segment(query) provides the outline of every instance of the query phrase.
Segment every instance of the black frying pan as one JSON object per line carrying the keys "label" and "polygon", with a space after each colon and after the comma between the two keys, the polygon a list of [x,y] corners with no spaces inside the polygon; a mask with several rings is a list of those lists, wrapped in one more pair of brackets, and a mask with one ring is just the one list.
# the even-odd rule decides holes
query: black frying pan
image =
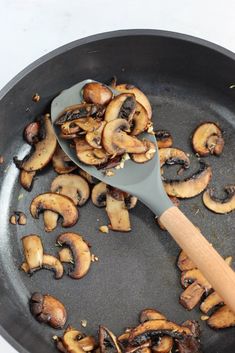
{"label": "black frying pan", "polygon": [[[198,308],[189,313],[178,304],[178,298],[181,291],[179,272],[174,264],[179,251],[175,242],[157,227],[152,213],[140,203],[131,213],[133,229],[129,234],[113,233],[106,235],[99,233],[98,226],[107,223],[104,210],[95,208],[90,202],[82,208],[80,220],[73,229],[83,235],[92,245],[92,250],[99,258],[99,262],[93,265],[88,275],[83,280],[75,281],[66,276],[62,280],[55,281],[50,271],[40,271],[29,277],[17,269],[23,260],[20,238],[25,234],[34,233],[41,235],[46,251],[56,254],[55,239],[63,230],[58,227],[53,233],[44,234],[42,220],[33,220],[29,213],[29,203],[35,195],[48,190],[51,181],[55,173],[49,167],[38,176],[31,193],[24,191],[17,182],[18,172],[12,162],[12,157],[18,153],[25,153],[26,146],[22,139],[22,129],[32,118],[49,110],[51,99],[63,89],[87,78],[107,83],[115,73],[119,82],[133,83],[147,93],[153,106],[155,127],[169,129],[173,135],[176,146],[192,154],[189,136],[198,123],[209,120],[218,121],[225,132],[225,148],[222,156],[205,158],[213,167],[213,178],[211,184],[221,190],[223,185],[234,182],[235,170],[234,164],[235,142],[235,89],[229,88],[235,79],[235,55],[227,50],[199,39],[175,33],[150,30],[133,30],[106,33],[77,41],[58,49],[38,60],[13,79],[0,93],[0,152],[6,160],[0,171],[0,332],[18,351],[26,353],[56,352],[51,339],[56,331],[36,322],[29,313],[28,302],[31,291],[47,292],[61,299],[68,309],[69,323],[79,328],[81,318],[88,321],[86,333],[95,334],[100,323],[106,325],[118,335],[124,327],[136,325],[139,311],[146,307],[154,307],[166,314],[170,320],[181,322],[188,318],[200,320],[203,332],[202,341],[205,353],[235,353],[234,328],[217,332],[210,329],[200,319],[201,314]],[[203,232],[223,256],[235,255],[234,214],[216,215],[205,209],[200,196],[181,202],[182,210]],[[29,218],[26,227],[9,225],[9,215],[16,210],[24,210]],[[37,104],[30,99],[35,92],[40,93],[41,99]],[[196,168],[193,161],[191,170]]]}

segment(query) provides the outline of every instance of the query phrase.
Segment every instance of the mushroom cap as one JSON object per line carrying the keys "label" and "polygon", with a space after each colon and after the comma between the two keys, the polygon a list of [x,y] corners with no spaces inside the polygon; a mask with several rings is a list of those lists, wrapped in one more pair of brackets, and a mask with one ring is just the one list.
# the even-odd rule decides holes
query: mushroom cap
{"label": "mushroom cap", "polygon": [[201,156],[206,156],[210,154],[220,155],[222,153],[224,145],[224,141],[222,136],[222,132],[220,128],[216,123],[212,122],[207,122],[200,124],[195,130],[192,139],[192,144],[194,151],[200,155]]}

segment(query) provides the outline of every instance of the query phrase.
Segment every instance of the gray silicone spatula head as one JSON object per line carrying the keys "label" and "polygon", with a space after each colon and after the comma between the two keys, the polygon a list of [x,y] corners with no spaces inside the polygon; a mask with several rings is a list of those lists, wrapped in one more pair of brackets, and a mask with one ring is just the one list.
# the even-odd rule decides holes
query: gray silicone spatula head
{"label": "gray silicone spatula head", "polygon": [[[60,135],[60,129],[54,125],[55,132],[60,146],[73,162],[88,173],[98,179],[110,185],[118,188],[131,194],[136,196],[152,210],[155,214],[159,216],[167,209],[172,206],[172,204],[165,192],[162,184],[160,170],[160,164],[157,150],[153,159],[146,163],[140,164],[136,163],[131,160],[126,161],[124,169],[114,169],[114,176],[107,176],[100,170],[95,167],[83,164],[77,158],[75,150],[70,147],[70,142],[61,138]],[[78,83],[70,88],[63,91],[52,101],[51,108],[51,118],[53,123],[65,108],[72,105],[79,104],[82,100],[81,92],[83,87],[85,84],[94,81],[89,79]],[[144,134],[140,137],[146,137],[150,140],[156,143],[154,135]],[[113,94],[118,94],[114,89]]]}

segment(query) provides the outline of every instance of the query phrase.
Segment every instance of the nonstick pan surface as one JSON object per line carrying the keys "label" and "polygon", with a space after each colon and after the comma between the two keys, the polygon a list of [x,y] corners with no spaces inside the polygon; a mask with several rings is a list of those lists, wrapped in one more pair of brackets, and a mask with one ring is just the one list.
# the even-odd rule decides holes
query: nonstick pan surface
{"label": "nonstick pan surface", "polygon": [[[200,320],[201,312],[197,309],[188,312],[177,302],[181,291],[180,274],[175,265],[179,249],[167,233],[160,230],[156,224],[152,213],[141,202],[131,213],[132,229],[130,233],[115,233],[103,234],[98,231],[99,226],[107,223],[105,211],[94,207],[90,202],[80,209],[80,220],[71,230],[78,232],[92,245],[92,253],[99,257],[99,261],[93,264],[89,274],[77,282],[66,276],[56,281],[50,271],[38,271],[31,278],[17,269],[23,260],[21,237],[26,234],[35,233],[41,236],[46,252],[56,255],[55,238],[65,230],[60,227],[48,235],[44,232],[42,218],[35,220],[29,214],[29,204],[35,195],[49,190],[50,183],[55,174],[50,166],[39,174],[30,193],[22,189],[18,182],[18,171],[11,161],[14,155],[24,156],[29,148],[22,140],[22,128],[35,117],[49,110],[51,100],[62,90],[86,78],[108,83],[114,74],[120,82],[134,83],[147,93],[153,105],[154,128],[170,130],[174,139],[174,145],[191,154],[192,166],[183,176],[197,169],[198,163],[191,149],[190,136],[195,127],[203,121],[217,121],[224,131],[225,145],[224,152],[219,158],[212,156],[204,159],[213,167],[213,177],[211,183],[220,193],[224,185],[234,183],[235,169],[234,159],[235,149],[235,89],[231,88],[235,78],[235,55],[219,46],[191,37],[174,33],[149,30],[133,30],[107,33],[91,37],[71,43],[39,59],[10,82],[0,93],[0,153],[6,159],[0,170],[0,331],[18,351],[26,353],[56,352],[51,337],[61,333],[36,322],[29,313],[28,300],[31,292],[38,291],[55,295],[64,303],[68,311],[68,323],[80,329],[81,319],[86,319],[88,323],[84,331],[88,334],[96,334],[99,323],[106,325],[118,335],[123,329],[137,324],[139,311],[146,307],[153,307],[164,313],[169,319],[180,323],[187,319],[199,319],[202,330],[202,341],[205,353],[235,353],[234,328],[217,332],[210,329]],[[235,255],[235,233],[234,214],[216,215],[204,208],[200,195],[190,200],[182,200],[181,208],[223,256]],[[9,217],[16,209],[27,213],[28,222],[26,226],[14,226],[9,223]],[[40,103],[34,103],[31,98],[36,91],[41,97]],[[175,174],[175,169],[169,166],[165,175]]]}

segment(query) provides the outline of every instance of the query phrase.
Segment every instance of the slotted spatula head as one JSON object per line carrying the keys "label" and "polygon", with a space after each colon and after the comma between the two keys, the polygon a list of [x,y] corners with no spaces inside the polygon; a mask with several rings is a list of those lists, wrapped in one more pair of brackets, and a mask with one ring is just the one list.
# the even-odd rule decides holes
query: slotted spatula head
{"label": "slotted spatula head", "polygon": [[[118,170],[114,169],[114,176],[107,176],[100,170],[93,166],[86,165],[78,160],[75,149],[70,147],[70,142],[61,138],[60,135],[60,130],[58,126],[54,125],[54,129],[60,146],[73,162],[88,173],[103,182],[136,196],[152,210],[155,214],[159,216],[167,209],[173,205],[165,192],[162,184],[160,170],[160,163],[157,150],[153,159],[145,163],[140,164],[136,163],[131,160],[126,161],[124,168]],[[87,79],[63,91],[52,101],[51,108],[51,118],[53,124],[63,110],[69,106],[81,103],[82,99],[81,92],[85,84],[96,81]],[[149,134],[142,134],[141,138],[146,137],[157,145],[155,137]],[[115,95],[120,94],[113,89],[112,90]]]}

